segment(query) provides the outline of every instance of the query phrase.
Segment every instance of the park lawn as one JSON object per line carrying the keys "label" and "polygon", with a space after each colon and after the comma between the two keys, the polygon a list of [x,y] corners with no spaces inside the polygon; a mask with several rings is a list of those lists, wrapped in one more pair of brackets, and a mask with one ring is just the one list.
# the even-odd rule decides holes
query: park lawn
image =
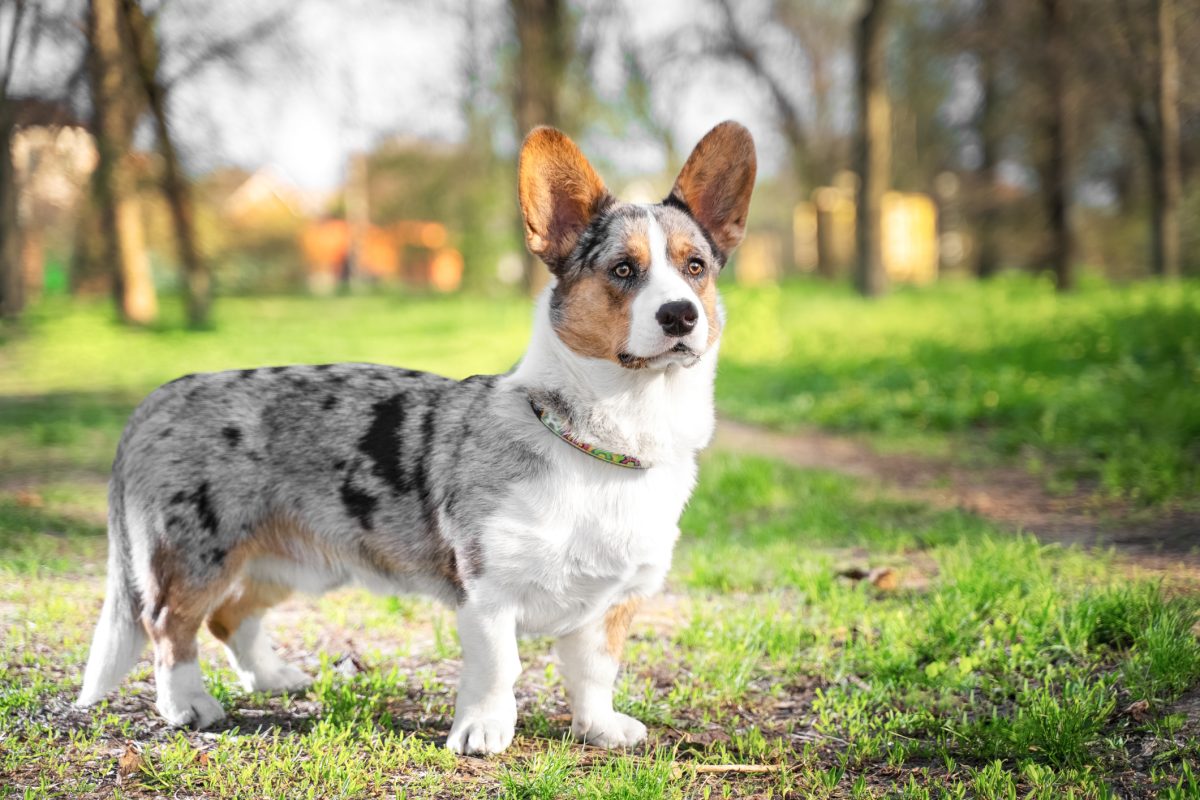
{"label": "park lawn", "polygon": [[[148,660],[104,710],[83,713],[69,708],[102,592],[104,481],[123,421],[143,394],[183,372],[291,363],[366,359],[462,375],[506,369],[521,355],[529,330],[528,303],[514,299],[357,297],[345,299],[221,299],[214,332],[132,331],[113,325],[106,305],[47,303],[0,350],[0,795],[262,796],[773,797],[1075,797],[1200,796],[1200,761],[1198,600],[1182,586],[1140,578],[1111,556],[1066,550],[1000,531],[978,518],[888,499],[846,478],[726,453],[706,457],[666,596],[636,622],[618,704],[650,724],[653,742],[633,753],[613,755],[562,743],[567,711],[546,641],[525,643],[519,738],[501,758],[456,760],[438,747],[449,727],[457,652],[451,613],[420,600],[373,598],[356,591],[288,603],[274,615],[285,653],[320,677],[302,698],[271,698],[241,694],[210,639],[205,645],[212,688],[232,714],[232,726],[213,735],[166,731],[152,715]],[[726,292],[730,320],[717,393],[724,412],[778,427],[814,424],[868,432],[876,440],[1036,460],[1053,479],[1097,480],[1103,491],[1165,505],[1196,498],[1198,286],[1087,287],[1076,297],[1060,299],[1038,284],[1017,280],[984,287],[950,284],[866,304],[839,288],[806,283]],[[876,585],[839,572],[891,567]],[[710,771],[730,763],[766,772]]]}
{"label": "park lawn", "polygon": [[[88,712],[70,708],[101,599],[104,552],[103,499],[99,492],[55,490],[0,499],[0,797],[86,796],[341,797],[671,798],[702,797],[1103,798],[1121,796],[1197,797],[1200,785],[1200,714],[1200,644],[1194,632],[1200,601],[1171,584],[1138,577],[1108,555],[1069,550],[997,531],[981,519],[877,496],[845,477],[722,452],[706,457],[666,593],[635,622],[617,707],[648,722],[652,740],[631,753],[612,754],[564,742],[569,717],[547,641],[524,642],[518,738],[510,752],[492,759],[456,759],[440,747],[449,728],[458,651],[451,612],[418,599],[377,598],[356,590],[285,603],[271,616],[285,655],[319,676],[311,692],[287,699],[242,693],[210,636],[201,635],[208,681],[231,715],[229,726],[212,733],[170,731],[154,716],[148,657],[110,702]],[[856,580],[868,568],[893,570]]]}
{"label": "park lawn", "polygon": [[[1017,275],[987,284],[948,281],[927,289],[902,289],[879,301],[864,301],[842,286],[804,280],[762,288],[726,287],[728,318],[717,388],[719,409],[729,416],[782,429],[813,426],[861,434],[878,446],[947,454],[969,463],[1017,460],[1057,489],[1084,488],[1124,502],[1196,510],[1200,499],[1200,283],[1112,285],[1087,280],[1076,294],[1060,298],[1046,283]],[[149,332],[115,326],[108,304],[55,302],[36,307],[24,332],[0,337],[0,479],[79,468],[105,469],[128,411],[155,386],[187,372],[306,362],[363,360],[436,370],[455,376],[504,371],[520,357],[529,336],[529,303],[514,297],[353,297],[349,298],[223,298],[217,305],[216,330],[190,333],[172,325]]]}

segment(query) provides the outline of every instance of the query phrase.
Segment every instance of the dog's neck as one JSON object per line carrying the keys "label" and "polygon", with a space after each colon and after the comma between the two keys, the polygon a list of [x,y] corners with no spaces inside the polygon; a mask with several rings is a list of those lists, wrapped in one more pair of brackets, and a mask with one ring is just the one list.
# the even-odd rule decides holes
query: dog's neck
{"label": "dog's neck", "polygon": [[651,465],[689,460],[710,441],[714,426],[713,389],[718,346],[711,347],[692,368],[673,365],[664,369],[629,369],[609,361],[581,356],[569,349],[553,330],[548,306],[552,285],[538,298],[530,347],[508,380],[528,392],[532,399],[566,417],[575,437],[595,446],[632,455]]}

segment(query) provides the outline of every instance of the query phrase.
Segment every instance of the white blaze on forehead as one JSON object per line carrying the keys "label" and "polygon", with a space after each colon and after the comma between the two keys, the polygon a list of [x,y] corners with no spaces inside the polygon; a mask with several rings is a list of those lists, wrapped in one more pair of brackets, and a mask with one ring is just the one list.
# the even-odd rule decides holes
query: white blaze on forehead
{"label": "white blaze on forehead", "polygon": [[[670,261],[667,250],[666,234],[651,210],[647,207],[646,216],[650,262],[646,280],[639,289],[631,307],[630,332],[627,351],[632,355],[642,357],[656,356],[670,350],[677,342],[682,342],[697,353],[702,353],[706,347],[708,322],[701,303],[693,288]],[[656,316],[659,309],[664,303],[686,299],[695,306],[698,317],[695,329],[685,337],[677,338],[666,336]]]}

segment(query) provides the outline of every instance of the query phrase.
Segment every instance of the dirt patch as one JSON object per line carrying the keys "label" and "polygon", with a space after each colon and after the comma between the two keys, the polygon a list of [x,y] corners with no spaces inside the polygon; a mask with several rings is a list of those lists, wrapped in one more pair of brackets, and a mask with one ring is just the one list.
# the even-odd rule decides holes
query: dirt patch
{"label": "dirt patch", "polygon": [[1047,541],[1113,549],[1135,566],[1200,583],[1200,513],[1172,509],[1154,512],[1098,497],[1094,487],[1082,486],[1063,494],[1048,492],[1042,480],[1017,466],[967,466],[952,459],[906,454],[883,454],[858,439],[814,430],[782,433],[722,418],[718,425],[715,448],[776,458],[797,467],[832,470],[867,481],[892,494],[926,502],[936,507],[962,509],[994,521],[1006,529],[1026,531]]}

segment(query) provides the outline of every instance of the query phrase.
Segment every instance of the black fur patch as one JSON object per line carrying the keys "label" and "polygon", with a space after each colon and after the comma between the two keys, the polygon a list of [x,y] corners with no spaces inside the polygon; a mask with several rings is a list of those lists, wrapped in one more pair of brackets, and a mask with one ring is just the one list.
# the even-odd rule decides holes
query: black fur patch
{"label": "black fur patch", "polygon": [[348,477],[343,483],[340,490],[341,499],[348,514],[359,522],[360,526],[366,530],[373,530],[372,516],[378,504],[378,498],[353,486]]}
{"label": "black fur patch", "polygon": [[205,480],[197,489],[194,496],[197,514],[202,528],[209,536],[216,535],[219,529],[219,520],[212,505],[209,495],[210,484]]}
{"label": "black fur patch", "polygon": [[286,366],[277,366],[269,368],[269,372],[273,374],[278,374],[287,371],[289,368]]}
{"label": "black fur patch", "polygon": [[338,398],[333,395],[328,395],[324,400],[322,404],[322,409],[327,411],[332,409],[338,404]]}
{"label": "black fur patch", "polygon": [[241,440],[242,436],[241,430],[233,426],[226,426],[221,430],[222,435],[230,447],[237,447]]}
{"label": "black fur patch", "polygon": [[181,490],[176,492],[170,499],[170,504],[175,505],[182,504],[188,500],[188,496],[187,493]]}
{"label": "black fur patch", "polygon": [[405,415],[405,394],[399,393],[372,405],[373,418],[371,424],[358,443],[358,449],[375,462],[374,474],[397,494],[409,491],[411,487],[400,457],[400,431]]}
{"label": "black fur patch", "polygon": [[171,436],[173,432],[173,430],[170,426],[160,431],[159,438],[167,438]]}
{"label": "black fur patch", "polygon": [[242,379],[245,379],[253,377],[257,371],[256,369],[244,369],[239,372]]}

